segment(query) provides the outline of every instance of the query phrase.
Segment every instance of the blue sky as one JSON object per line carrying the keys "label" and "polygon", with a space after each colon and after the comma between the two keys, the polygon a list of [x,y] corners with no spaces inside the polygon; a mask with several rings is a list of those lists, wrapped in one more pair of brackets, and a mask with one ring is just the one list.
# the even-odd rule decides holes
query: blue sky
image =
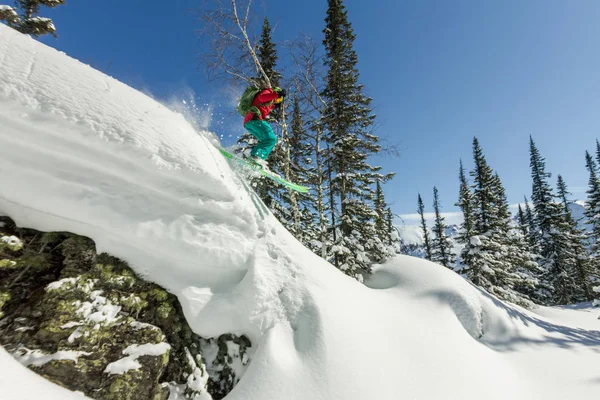
{"label": "blue sky", "polygon": [[[396,214],[415,212],[417,192],[421,192],[427,208],[431,208],[433,185],[439,188],[443,211],[453,212],[458,192],[458,164],[461,157],[467,168],[471,169],[471,144],[473,136],[478,137],[489,162],[499,173],[506,187],[509,202],[518,202],[532,190],[529,176],[528,137],[533,135],[552,175],[562,174],[576,198],[583,198],[587,177],[584,161],[584,150],[594,150],[596,137],[600,137],[600,23],[600,2],[595,0],[564,1],[560,0],[497,1],[461,0],[380,0],[366,4],[365,0],[344,0],[355,31],[361,79],[378,115],[378,134],[401,149],[401,158],[382,157],[376,160],[385,170],[397,172],[397,176],[387,187],[387,199]],[[161,99],[188,98],[192,89],[201,108],[208,104],[216,110],[229,111],[230,101],[219,86],[208,81],[198,58],[203,48],[195,32],[200,24],[189,10],[201,4],[201,0],[176,0],[169,2],[150,0],[107,0],[101,1],[74,1],[43,14],[54,19],[59,35],[58,39],[44,37],[42,41]],[[266,14],[275,26],[274,40],[281,42],[292,39],[300,33],[313,34],[320,40],[327,3],[323,0],[285,1],[256,2],[259,19]],[[228,140],[239,133],[238,116],[220,112],[213,117],[211,128]]]}

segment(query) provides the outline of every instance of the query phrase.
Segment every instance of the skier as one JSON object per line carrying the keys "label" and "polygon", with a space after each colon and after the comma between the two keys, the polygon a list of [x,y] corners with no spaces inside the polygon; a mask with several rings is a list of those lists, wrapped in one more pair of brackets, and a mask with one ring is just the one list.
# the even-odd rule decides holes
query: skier
{"label": "skier", "polygon": [[[253,98],[251,105],[245,115],[243,123],[246,130],[256,138],[258,142],[252,149],[249,157],[263,168],[268,169],[268,164],[266,160],[277,143],[277,137],[274,133],[272,128],[265,120],[276,104],[282,103],[286,94],[285,90],[277,87],[272,88],[264,83],[260,83],[260,88]],[[248,88],[242,97],[241,104],[244,102],[244,96],[251,92],[252,88]],[[247,157],[246,153],[243,157]]]}

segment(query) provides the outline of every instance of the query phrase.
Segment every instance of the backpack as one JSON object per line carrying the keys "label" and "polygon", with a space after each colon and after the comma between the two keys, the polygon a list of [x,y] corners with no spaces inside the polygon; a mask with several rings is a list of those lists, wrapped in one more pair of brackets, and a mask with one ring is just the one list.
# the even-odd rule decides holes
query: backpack
{"label": "backpack", "polygon": [[246,116],[247,112],[252,112],[260,116],[260,111],[257,107],[252,105],[255,97],[260,91],[260,89],[254,86],[248,86],[243,93],[239,101],[237,109],[241,116]]}

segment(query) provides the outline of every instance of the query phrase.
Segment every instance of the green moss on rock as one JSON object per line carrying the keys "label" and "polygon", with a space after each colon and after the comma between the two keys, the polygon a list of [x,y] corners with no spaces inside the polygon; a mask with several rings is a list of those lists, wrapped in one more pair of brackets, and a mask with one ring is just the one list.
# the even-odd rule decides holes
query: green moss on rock
{"label": "green moss on rock", "polygon": [[20,251],[23,247],[23,243],[18,237],[10,235],[4,235],[0,233],[0,251],[8,251],[15,252]]}
{"label": "green moss on rock", "polygon": [[10,293],[2,291],[0,291],[0,319],[4,317],[4,313],[2,310],[5,305],[10,299],[11,298]]}
{"label": "green moss on rock", "polygon": [[[239,379],[231,367],[236,357],[228,352],[211,361],[211,368],[206,368],[201,348],[202,339],[190,329],[177,298],[162,288],[139,277],[121,260],[106,254],[96,255],[94,242],[87,238],[63,232],[44,233],[16,227],[12,221],[1,216],[3,237],[20,237],[22,246],[16,251],[6,245],[0,255],[0,318],[5,317],[0,327],[0,343],[12,352],[22,346],[49,354],[63,350],[86,352],[76,361],[56,360],[39,367],[29,367],[43,376],[69,389],[81,391],[89,397],[99,399],[166,400],[169,396],[167,382],[185,386],[185,398],[193,399],[208,381],[210,388],[219,388],[212,394],[215,400],[224,397]],[[142,368],[121,375],[105,373],[106,366],[125,357],[124,349],[133,344],[157,344],[163,342],[171,344],[170,352],[157,356],[142,356],[137,359]],[[209,341],[221,349],[221,340],[246,340],[232,335]]]}
{"label": "green moss on rock", "polygon": [[20,267],[20,265],[15,261],[7,259],[3,259],[5,260],[0,260],[0,269],[16,269]]}

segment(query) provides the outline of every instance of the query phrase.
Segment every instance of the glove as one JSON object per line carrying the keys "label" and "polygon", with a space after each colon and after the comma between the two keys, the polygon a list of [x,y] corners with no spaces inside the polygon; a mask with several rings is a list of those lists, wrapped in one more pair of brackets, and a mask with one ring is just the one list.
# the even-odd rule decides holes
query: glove
{"label": "glove", "polygon": [[286,96],[286,92],[285,89],[279,88],[280,87],[276,87],[272,89],[274,90],[273,91],[279,94],[280,97],[284,97]]}

